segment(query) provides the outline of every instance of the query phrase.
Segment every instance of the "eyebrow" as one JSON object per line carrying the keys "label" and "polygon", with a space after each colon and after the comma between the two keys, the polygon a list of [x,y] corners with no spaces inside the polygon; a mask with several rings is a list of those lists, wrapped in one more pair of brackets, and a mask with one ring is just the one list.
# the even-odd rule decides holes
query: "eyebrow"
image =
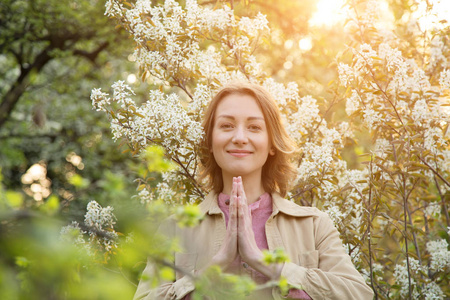
{"label": "eyebrow", "polygon": [[[231,115],[221,115],[217,116],[217,119],[222,118],[232,119],[235,120],[235,117]],[[251,116],[246,119],[248,120],[263,120],[264,122],[264,118],[262,117]]]}

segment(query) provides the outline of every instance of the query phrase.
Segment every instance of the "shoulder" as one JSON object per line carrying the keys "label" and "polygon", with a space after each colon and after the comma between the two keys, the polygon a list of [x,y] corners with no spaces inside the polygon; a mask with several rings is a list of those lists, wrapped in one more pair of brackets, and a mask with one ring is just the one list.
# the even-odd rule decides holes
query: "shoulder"
{"label": "shoulder", "polygon": [[297,217],[312,217],[321,218],[323,217],[328,218],[328,215],[324,212],[320,211],[317,207],[311,207],[301,206],[293,202],[282,197],[277,193],[272,194],[273,205],[274,211],[278,211],[286,215]]}

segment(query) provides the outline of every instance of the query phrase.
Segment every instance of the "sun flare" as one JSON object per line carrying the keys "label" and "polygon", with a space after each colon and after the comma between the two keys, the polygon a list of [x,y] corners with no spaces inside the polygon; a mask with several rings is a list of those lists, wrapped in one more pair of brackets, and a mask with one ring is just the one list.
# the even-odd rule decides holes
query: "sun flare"
{"label": "sun flare", "polygon": [[[432,9],[427,8],[427,2],[418,2],[417,10],[411,15],[417,20],[419,25],[422,30],[428,30],[437,27],[441,27],[446,26],[439,22],[442,20],[450,21],[450,0],[429,0],[428,2],[432,5]],[[347,16],[345,6],[345,0],[318,0],[316,7],[316,11],[308,22],[312,26],[325,26],[330,27],[336,24],[344,22]],[[381,21],[383,23],[389,23],[389,14],[391,14],[388,4],[385,1],[381,0],[375,3],[379,6]]]}
{"label": "sun flare", "polygon": [[316,12],[309,21],[311,26],[331,26],[344,20],[346,15],[343,12],[343,6],[345,2],[344,0],[319,0],[317,3],[317,10]]}
{"label": "sun flare", "polygon": [[439,21],[443,20],[450,21],[450,1],[446,0],[431,0],[432,8],[429,10],[427,10],[427,6],[425,2],[419,3],[417,10],[413,13],[413,17],[418,20],[418,23],[422,31],[430,30],[430,29],[442,27],[446,26],[446,24]]}

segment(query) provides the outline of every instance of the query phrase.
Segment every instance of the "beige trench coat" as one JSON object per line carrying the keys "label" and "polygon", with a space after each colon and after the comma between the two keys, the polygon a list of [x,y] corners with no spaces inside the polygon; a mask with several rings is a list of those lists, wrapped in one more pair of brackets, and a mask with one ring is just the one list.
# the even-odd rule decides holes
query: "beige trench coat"
{"label": "beige trench coat", "polygon": [[[320,211],[316,208],[300,206],[283,198],[275,192],[272,196],[273,202],[273,212],[266,223],[265,227],[269,250],[281,248],[288,254],[290,262],[285,263],[281,275],[287,279],[288,283],[294,286],[300,286],[309,294],[312,299],[351,299],[364,300],[373,298],[373,292],[356,269],[344,249],[338,233],[331,220],[326,213]],[[171,235],[175,234],[180,237],[184,252],[175,254],[175,265],[188,272],[193,272],[202,268],[211,261],[213,255],[217,253],[224,239],[226,231],[225,219],[217,203],[217,194],[210,193],[199,206],[205,217],[197,227],[180,229],[168,224],[163,231]],[[192,279],[182,274],[177,274],[175,282],[164,283],[156,289],[151,289],[149,280],[140,280],[134,299],[181,299],[196,288]],[[278,289],[266,292],[266,296],[258,299],[281,299]],[[153,265],[149,263],[144,271],[147,275],[151,277]]]}

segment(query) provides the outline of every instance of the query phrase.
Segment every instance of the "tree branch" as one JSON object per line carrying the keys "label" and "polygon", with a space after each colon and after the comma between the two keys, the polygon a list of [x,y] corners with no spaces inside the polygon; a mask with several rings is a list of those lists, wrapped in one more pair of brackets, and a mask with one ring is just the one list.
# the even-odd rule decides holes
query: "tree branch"
{"label": "tree branch", "polygon": [[6,93],[2,100],[0,104],[0,129],[9,118],[12,111],[22,95],[25,91],[30,81],[30,77],[34,72],[39,73],[42,69],[52,58],[49,53],[52,48],[53,47],[49,46],[42,51],[36,58],[32,65],[27,68],[22,69],[20,74],[16,81],[10,88]]}
{"label": "tree branch", "polygon": [[86,58],[94,64],[99,54],[109,46],[109,42],[106,41],[106,42],[101,43],[94,51],[90,52],[82,50],[77,49],[73,51],[73,54],[76,55],[81,56]]}

